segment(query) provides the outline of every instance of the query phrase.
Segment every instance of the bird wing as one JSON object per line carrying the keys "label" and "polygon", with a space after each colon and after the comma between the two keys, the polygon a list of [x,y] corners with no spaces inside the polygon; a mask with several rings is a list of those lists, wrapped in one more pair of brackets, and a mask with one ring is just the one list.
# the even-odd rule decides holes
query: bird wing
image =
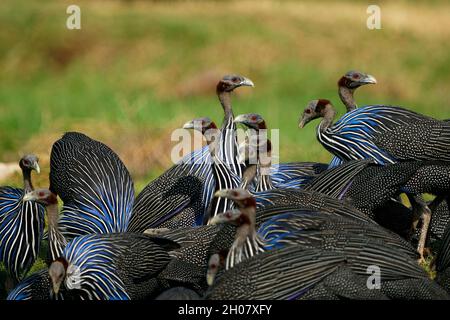
{"label": "bird wing", "polygon": [[64,203],[65,209],[59,222],[67,237],[72,238],[79,235],[89,234],[94,230],[98,233],[125,232],[131,213],[134,200],[134,186],[130,174],[118,156],[107,146],[80,133],[70,132],[54,143],[51,153],[50,190],[60,196]]}
{"label": "bird wing", "polygon": [[356,160],[347,162],[337,167],[326,170],[315,178],[304,187],[304,190],[308,190],[318,192],[334,198],[341,199],[352,182],[355,177],[364,169],[374,161],[369,159],[367,160]]}

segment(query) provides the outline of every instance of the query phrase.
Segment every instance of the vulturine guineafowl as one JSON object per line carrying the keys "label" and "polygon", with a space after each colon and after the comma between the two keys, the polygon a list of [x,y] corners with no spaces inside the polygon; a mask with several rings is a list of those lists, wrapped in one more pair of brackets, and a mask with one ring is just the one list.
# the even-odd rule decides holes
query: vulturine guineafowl
{"label": "vulturine guineafowl", "polygon": [[369,84],[376,84],[377,82],[375,78],[371,75],[363,73],[362,72],[353,70],[354,71],[349,71],[339,79],[338,84],[338,93],[341,100],[345,106],[348,113],[358,108],[354,98],[354,94],[355,90],[361,86]]}
{"label": "vulturine guineafowl", "polygon": [[[207,214],[214,190],[215,183],[211,166],[211,158],[209,148],[205,146],[182,159],[179,163],[175,165],[145,187],[138,196],[136,200],[130,224],[129,231],[134,232],[141,232],[149,228],[164,227],[174,228],[178,227],[200,225],[208,219]],[[231,103],[231,92],[242,86],[253,86],[253,82],[245,77],[234,75],[226,75],[217,83],[216,92],[223,108],[225,116],[223,124],[217,139],[217,147],[216,154],[227,166],[228,172],[234,172],[235,176],[240,177],[241,168],[237,161],[238,157],[237,153],[235,128]],[[187,176],[191,177],[186,180],[187,188],[191,188],[190,183],[195,179],[195,184],[201,186],[201,198],[191,191],[180,186],[180,190],[186,191],[171,200],[171,205],[167,206],[168,200],[164,195],[180,178]],[[197,210],[196,215],[193,219],[175,221],[171,221],[184,211],[186,205],[197,199],[201,202],[201,208]]]}
{"label": "vulturine guineafowl", "polygon": [[[332,230],[342,234],[361,234],[374,241],[379,241],[378,245],[385,247],[393,247],[409,257],[417,257],[412,247],[403,239],[371,222],[366,222],[318,211],[293,209],[289,212],[282,211],[278,214],[274,214],[257,229],[256,224],[257,211],[255,198],[247,191],[240,189],[222,190],[215,195],[229,198],[235,202],[238,209],[221,214],[211,221],[215,223],[222,222],[231,222],[238,225],[235,241],[229,251],[226,261],[226,269],[257,253],[295,243],[305,244],[309,241],[316,245],[323,243],[323,249],[327,248],[327,239],[309,238],[306,230],[319,231],[328,231],[331,238]],[[345,246],[339,249],[345,250]],[[276,212],[276,206],[273,211]]]}
{"label": "vulturine guineafowl", "polygon": [[43,237],[44,227],[44,207],[36,202],[29,202],[23,201],[24,194],[33,190],[33,186],[31,180],[31,172],[34,170],[39,173],[40,169],[38,163],[38,158],[34,155],[27,155],[20,159],[19,165],[22,171],[23,179],[23,189],[8,187],[0,187],[0,259],[4,264],[9,274],[15,282],[19,281],[30,269],[39,254],[41,241]]}
{"label": "vulturine guineafowl", "polygon": [[[311,299],[450,299],[448,294],[440,287],[427,277],[426,273],[416,265],[413,260],[398,259],[398,251],[390,248],[381,248],[377,245],[361,247],[364,237],[355,237],[350,243],[348,252],[344,253],[330,249],[323,250],[314,248],[308,249],[300,245],[291,245],[278,249],[270,250],[254,256],[240,263],[222,274],[206,294],[207,299],[253,300],[266,299],[286,300]],[[382,274],[379,290],[373,290],[367,286],[367,268],[374,265],[381,266]],[[353,254],[347,253],[353,250]]]}
{"label": "vulturine guineafowl", "polygon": [[[287,184],[294,185],[297,187],[301,186],[312,177],[326,169],[328,165],[320,163],[308,162],[292,162],[290,163],[280,163],[272,164],[270,168],[270,179],[273,185],[276,187],[281,183],[281,187],[286,187]],[[244,125],[248,128],[247,135],[250,143],[258,145],[260,140],[267,140],[267,135],[260,132],[267,129],[266,122],[261,115],[253,113],[248,114],[242,114],[237,116],[234,120],[235,123],[239,123]]]}
{"label": "vulturine guineafowl", "polygon": [[58,206],[57,196],[48,189],[38,189],[27,193],[24,195],[23,200],[26,202],[30,201],[34,201],[44,206],[46,210],[47,214],[47,225],[49,250],[48,253],[48,264],[49,264],[60,256],[68,242],[68,241],[61,231],[59,226],[60,216]]}
{"label": "vulturine guineafowl", "polygon": [[160,284],[157,276],[169,262],[170,258],[166,250],[148,236],[130,233],[117,233],[115,234],[94,234],[76,237],[65,248],[62,256],[53,261],[49,268],[49,272],[53,293],[57,294],[62,286],[70,293],[76,294],[80,299],[99,300],[116,300],[143,299],[160,292]]}
{"label": "vulturine guineafowl", "polygon": [[431,211],[425,202],[419,206],[412,200],[413,209],[410,215],[404,217],[405,227],[392,222],[399,217],[393,211],[393,218],[386,216],[385,211],[388,206],[392,204],[393,198],[397,198],[403,191],[409,195],[419,195],[425,193],[433,194],[437,196],[430,205],[433,209],[439,206],[441,201],[443,201],[450,191],[450,163],[443,161],[407,161],[383,166],[377,165],[369,165],[357,174],[343,196],[348,202],[380,223],[384,226],[398,232],[406,228],[413,230],[413,226],[417,225],[418,218],[422,217],[422,229],[420,235],[419,246],[418,250],[423,255],[424,248],[431,217]]}
{"label": "vulturine guineafowl", "polygon": [[79,235],[94,233],[100,233],[123,232],[127,230],[128,225],[133,207],[134,197],[134,184],[127,169],[116,153],[103,143],[92,139],[81,133],[69,132],[53,144],[50,161],[50,190],[61,198],[64,204],[59,223],[62,232],[69,239]]}
{"label": "vulturine guineafowl", "polygon": [[400,107],[390,106],[366,106],[355,110],[345,115],[334,124],[333,123],[336,112],[330,101],[325,99],[319,99],[310,102],[300,118],[299,127],[303,127],[311,121],[317,118],[323,118],[317,129],[317,136],[319,141],[327,150],[345,161],[364,159],[372,159],[379,164],[395,163],[400,161],[417,160],[435,160],[450,161],[450,123],[428,117]]}

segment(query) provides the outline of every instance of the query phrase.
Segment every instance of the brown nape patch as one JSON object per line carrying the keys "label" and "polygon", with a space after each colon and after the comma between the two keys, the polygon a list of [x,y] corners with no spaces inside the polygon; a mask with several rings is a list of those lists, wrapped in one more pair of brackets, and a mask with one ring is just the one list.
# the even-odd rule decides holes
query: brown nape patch
{"label": "brown nape patch", "polygon": [[217,127],[214,121],[211,121],[210,125],[207,127],[207,130],[212,129],[217,129]]}
{"label": "brown nape patch", "polygon": [[340,78],[338,82],[338,86],[341,87],[348,87],[348,79],[344,76]]}
{"label": "brown nape patch", "polygon": [[58,202],[56,194],[55,194],[51,192],[47,199],[48,203],[51,204],[57,204]]}
{"label": "brown nape patch", "polygon": [[316,113],[320,113],[324,110],[327,105],[331,103],[329,100],[325,99],[319,99],[316,106],[315,111]]}
{"label": "brown nape patch", "polygon": [[238,226],[241,226],[247,224],[247,225],[251,223],[250,219],[249,218],[246,214],[241,214],[237,220]]}
{"label": "brown nape patch", "polygon": [[260,130],[267,129],[266,123],[265,120],[261,120],[263,121],[258,125],[258,127]]}
{"label": "brown nape patch", "polygon": [[226,85],[227,87],[226,83],[225,83],[222,81],[220,81],[217,85],[216,89],[216,93],[220,93],[226,91]]}
{"label": "brown nape patch", "polygon": [[256,207],[256,201],[254,197],[252,195],[251,197],[245,198],[242,202],[244,206],[244,207],[248,208],[246,207]]}

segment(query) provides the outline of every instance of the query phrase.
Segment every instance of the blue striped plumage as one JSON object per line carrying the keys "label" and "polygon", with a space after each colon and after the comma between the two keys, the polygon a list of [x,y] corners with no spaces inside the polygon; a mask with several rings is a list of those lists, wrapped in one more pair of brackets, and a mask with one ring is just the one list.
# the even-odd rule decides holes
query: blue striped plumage
{"label": "blue striped plumage", "polygon": [[126,290],[123,282],[118,275],[116,270],[117,266],[115,261],[119,252],[111,242],[99,235],[91,234],[93,235],[82,236],[75,238],[66,246],[63,252],[63,256],[76,271],[72,275],[68,274],[65,284],[68,290],[78,289],[82,292],[81,297],[85,299],[106,300],[129,300],[130,298]]}
{"label": "blue striped plumage", "polygon": [[[64,289],[64,296],[69,296],[75,299],[90,300],[119,300],[144,299],[154,294],[160,285],[157,278],[171,260],[167,251],[180,247],[173,242],[160,239],[155,241],[146,235],[135,233],[116,233],[114,234],[95,234],[76,237],[66,246],[60,258],[53,262],[49,269],[49,273],[53,282],[58,281],[58,285]],[[61,272],[62,266],[66,272]]]}
{"label": "blue striped plumage", "polygon": [[374,105],[362,107],[346,114],[342,117],[332,126],[328,128],[322,128],[322,123],[318,126],[317,133],[318,139],[326,149],[344,161],[362,159],[373,159],[379,164],[387,164],[405,160],[450,160],[450,152],[448,146],[450,142],[450,126],[444,122],[430,118],[402,108],[393,106]]}
{"label": "blue striped plumage", "polygon": [[66,237],[71,238],[81,235],[92,233],[103,233],[126,232],[134,201],[134,186],[130,174],[118,156],[108,147],[102,143],[94,140],[81,133],[70,132],[54,143],[51,155],[50,188],[54,193],[58,194],[64,203],[59,223],[61,230]]}
{"label": "blue striped plumage", "polygon": [[56,295],[51,293],[51,285],[49,277],[49,272],[47,268],[41,270],[34,273],[27,277],[23,280],[12,290],[8,293],[7,300],[14,300],[18,301],[31,300],[39,300],[39,301],[52,299],[57,300],[64,300],[64,296],[61,292]]}
{"label": "blue striped plumage", "polygon": [[8,187],[2,187],[0,190],[0,259],[3,263],[15,281],[20,280],[29,270],[38,256],[40,248],[40,243],[43,237],[44,225],[44,218],[45,210],[43,206],[34,202],[23,202],[22,199],[24,193],[23,189]]}
{"label": "blue striped plumage", "polygon": [[[206,213],[209,205],[213,197],[215,183],[211,166],[211,161],[212,161],[208,146],[206,145],[201,148],[196,150],[187,155],[176,165],[186,164],[190,164],[187,167],[187,174],[196,176],[204,178],[203,191],[202,203],[203,205],[203,213]],[[202,221],[198,221],[197,225],[203,224],[203,219]]]}

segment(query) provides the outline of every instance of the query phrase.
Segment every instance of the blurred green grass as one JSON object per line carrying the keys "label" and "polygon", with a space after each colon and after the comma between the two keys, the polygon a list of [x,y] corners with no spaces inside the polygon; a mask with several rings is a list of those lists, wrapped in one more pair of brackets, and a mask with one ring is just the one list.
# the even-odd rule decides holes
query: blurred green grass
{"label": "blurred green grass", "polygon": [[[170,132],[192,117],[209,116],[220,122],[222,114],[211,83],[224,74],[234,72],[250,77],[257,84],[254,89],[242,89],[233,101],[236,114],[253,111],[263,115],[271,128],[280,128],[281,161],[307,160],[327,162],[331,156],[316,142],[313,125],[301,131],[297,127],[297,118],[309,100],[320,97],[330,98],[343,111],[336,92],[336,80],[348,69],[357,69],[373,74],[379,81],[379,85],[362,88],[357,94],[359,104],[381,103],[401,105],[438,118],[450,118],[450,44],[447,40],[450,33],[450,4],[443,2],[423,3],[401,2],[394,4],[382,1],[382,30],[368,30],[365,25],[367,4],[355,1],[337,3],[333,2],[249,1],[80,1],[82,30],[67,30],[65,26],[67,1],[6,1],[0,6],[0,106],[2,113],[0,120],[0,161],[16,161],[20,153],[35,151],[45,158],[54,139],[67,130],[81,130],[107,143],[118,152],[130,168],[139,188],[171,164],[168,156]],[[129,156],[130,140],[116,137],[133,135],[133,149],[143,148],[142,155]],[[155,159],[153,145],[166,150]],[[426,32],[422,24],[433,19]],[[103,127],[115,127],[108,131]]]}
{"label": "blurred green grass", "polygon": [[[24,152],[34,152],[40,155],[43,172],[37,179],[36,186],[48,186],[48,157],[51,145],[65,130],[78,130],[105,142],[118,152],[133,175],[137,190],[170,166],[170,132],[194,117],[209,116],[220,123],[223,114],[214,92],[214,84],[225,73],[238,73],[251,78],[256,84],[255,89],[240,89],[233,100],[235,113],[257,112],[265,117],[270,128],[280,128],[280,161],[314,161],[327,162],[332,157],[316,142],[314,124],[300,131],[297,127],[298,117],[309,100],[321,97],[331,99],[342,114],[343,108],[338,99],[336,84],[338,78],[347,70],[356,69],[372,74],[378,79],[378,85],[362,88],[356,95],[360,105],[380,103],[401,105],[437,118],[450,118],[450,4],[445,1],[400,1],[396,2],[378,1],[382,11],[382,30],[367,30],[366,25],[366,1],[117,1],[76,1],[81,8],[82,30],[66,30],[65,23],[67,18],[66,9],[72,1],[42,0],[38,1],[2,0],[0,11],[0,161],[15,162]],[[1,184],[21,185],[21,175],[17,174]],[[43,264],[41,259],[34,268],[40,268]]]}

